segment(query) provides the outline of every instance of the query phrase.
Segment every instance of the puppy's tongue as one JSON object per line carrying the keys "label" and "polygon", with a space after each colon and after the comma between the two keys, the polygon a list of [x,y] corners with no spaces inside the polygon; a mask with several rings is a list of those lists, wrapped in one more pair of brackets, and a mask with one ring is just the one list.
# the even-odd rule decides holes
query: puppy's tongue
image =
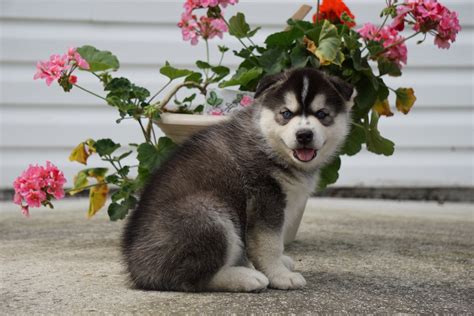
{"label": "puppy's tongue", "polygon": [[297,158],[301,161],[306,162],[310,161],[314,158],[316,154],[316,150],[315,149],[305,148],[301,148],[303,149],[298,149],[294,150],[294,153]]}

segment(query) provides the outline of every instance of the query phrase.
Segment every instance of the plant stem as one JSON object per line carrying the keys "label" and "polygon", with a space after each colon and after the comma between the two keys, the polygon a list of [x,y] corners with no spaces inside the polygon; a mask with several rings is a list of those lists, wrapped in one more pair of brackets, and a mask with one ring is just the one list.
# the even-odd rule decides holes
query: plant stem
{"label": "plant stem", "polygon": [[151,103],[155,97],[156,97],[162,92],[170,85],[173,80],[169,80],[159,91],[152,96],[148,102],[149,103]]}
{"label": "plant stem", "polygon": [[[157,145],[158,144],[155,132],[152,124],[151,129],[152,134],[154,141],[154,143]],[[150,120],[151,122],[151,119]]]}
{"label": "plant stem", "polygon": [[168,103],[176,94],[181,88],[186,87],[191,87],[199,89],[203,95],[206,95],[206,86],[202,86],[194,82],[188,81],[186,81],[180,84],[179,84],[173,88],[163,100],[162,100],[151,105],[157,107],[163,111],[165,107]]}
{"label": "plant stem", "polygon": [[351,122],[352,125],[362,128],[364,128],[364,126],[360,124],[353,122]]}
{"label": "plant stem", "polygon": [[146,131],[142,123],[141,118],[138,118],[137,120],[142,130],[142,132],[144,136],[146,141],[149,142],[149,137],[148,139]]}
{"label": "plant stem", "polygon": [[[209,65],[210,63],[210,58],[209,47],[209,43],[207,39],[205,39],[206,53],[206,61]],[[205,72],[206,80],[206,82],[209,78],[208,76],[209,74],[209,70],[206,68],[204,72]]]}
{"label": "plant stem", "polygon": [[377,31],[375,35],[379,35],[378,34],[382,29],[385,25],[387,21],[389,16],[387,15],[386,15],[384,20],[383,22]]}
{"label": "plant stem", "polygon": [[320,3],[320,0],[318,0],[317,3],[316,13],[315,24],[318,24],[319,20]]}
{"label": "plant stem", "polygon": [[[151,133],[153,126],[153,122],[150,117],[148,120],[146,131],[146,136],[148,140],[148,142],[152,143],[153,144],[151,140]],[[155,142],[156,144],[156,141]]]}
{"label": "plant stem", "polygon": [[101,99],[107,101],[107,99],[83,87],[76,84],[74,84],[74,86],[84,91]]}
{"label": "plant stem", "polygon": [[78,191],[82,191],[86,189],[101,185],[108,184],[110,184],[104,181],[102,181],[94,184],[85,186],[84,187],[76,188],[72,188],[64,191],[67,193],[71,194],[71,192]]}

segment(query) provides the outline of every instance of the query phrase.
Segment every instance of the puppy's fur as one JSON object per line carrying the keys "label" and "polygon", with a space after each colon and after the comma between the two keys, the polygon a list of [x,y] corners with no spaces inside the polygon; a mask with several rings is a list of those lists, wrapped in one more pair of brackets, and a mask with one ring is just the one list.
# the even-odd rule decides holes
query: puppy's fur
{"label": "puppy's fur", "polygon": [[315,187],[318,170],[330,160],[345,139],[350,121],[350,111],[355,93],[353,87],[343,81],[313,69],[299,69],[267,77],[261,81],[257,90],[255,104],[235,114],[230,120],[206,129],[193,136],[175,151],[170,158],[156,172],[142,194],[138,207],[130,214],[123,236],[122,247],[127,269],[133,284],[140,289],[182,291],[260,291],[268,286],[279,289],[295,289],[303,287],[306,282],[302,275],[293,271],[293,260],[283,254],[283,240],[288,227],[294,225],[300,214],[295,214]]}

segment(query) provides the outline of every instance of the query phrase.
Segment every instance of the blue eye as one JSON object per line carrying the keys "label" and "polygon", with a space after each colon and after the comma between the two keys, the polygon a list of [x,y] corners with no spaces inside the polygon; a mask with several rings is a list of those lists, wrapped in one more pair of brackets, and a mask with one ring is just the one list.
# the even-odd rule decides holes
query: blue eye
{"label": "blue eye", "polygon": [[281,114],[285,120],[286,118],[287,120],[292,118],[293,117],[293,113],[291,111],[287,110],[281,113]]}
{"label": "blue eye", "polygon": [[316,112],[315,115],[318,119],[323,119],[327,117],[328,115],[327,113],[322,110],[320,110]]}

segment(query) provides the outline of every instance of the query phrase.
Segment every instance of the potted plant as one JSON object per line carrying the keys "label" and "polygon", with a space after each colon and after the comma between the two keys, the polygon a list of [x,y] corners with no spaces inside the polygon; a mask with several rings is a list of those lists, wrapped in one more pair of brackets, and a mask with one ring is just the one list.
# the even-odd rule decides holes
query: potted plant
{"label": "potted plant", "polygon": [[[407,63],[406,41],[419,35],[418,45],[433,35],[435,44],[441,48],[449,48],[460,29],[457,14],[435,0],[388,0],[381,13],[382,25],[366,24],[355,30],[355,17],[342,0],[324,0],[320,6],[319,0],[312,22],[301,20],[312,7],[304,6],[290,19],[285,30],[269,35],[263,43],[254,43],[252,38],[260,28],[251,29],[242,12],[228,19],[224,18],[223,7],[235,5],[239,0],[186,0],[184,6],[185,10],[178,25],[182,29],[183,39],[194,45],[202,39],[205,43],[208,59],[195,61],[198,70],[178,69],[167,62],[160,69],[160,74],[168,78],[168,82],[153,95],[148,90],[133,83],[127,78],[113,76],[120,65],[117,57],[110,52],[87,46],[70,49],[65,55],[52,55],[48,61],[38,62],[36,78],[45,79],[48,86],[55,81],[67,92],[75,87],[102,99],[109,106],[116,108],[119,114],[118,123],[126,119],[134,120],[142,132],[144,140],[130,145],[129,151],[110,139],[86,140],[74,148],[69,159],[86,165],[89,156],[95,154],[110,164],[111,168],[87,168],[78,173],[73,182],[72,194],[89,189],[90,203],[88,214],[92,216],[104,206],[111,184],[118,189],[112,194],[108,212],[111,220],[123,219],[136,204],[138,193],[153,170],[157,168],[178,143],[201,128],[225,119],[226,115],[241,107],[250,106],[253,92],[262,76],[298,67],[314,67],[346,80],[355,86],[358,92],[353,111],[353,120],[350,134],[339,154],[351,156],[360,152],[364,144],[368,151],[386,156],[394,154],[394,143],[380,135],[377,126],[381,116],[391,117],[394,108],[404,114],[408,114],[416,99],[412,88],[404,87],[398,88],[386,86],[384,76],[401,76],[403,68]],[[46,167],[31,166],[15,182],[15,203],[21,205],[26,215],[30,206],[51,205],[51,199],[63,197],[64,176],[49,162]],[[221,37],[227,32],[243,46],[233,54],[242,59],[235,73],[230,76],[230,69],[223,63],[229,48],[218,46],[221,58],[216,62],[209,59],[209,42],[215,36]],[[321,171],[319,187],[323,188],[337,180],[341,161],[337,158]],[[77,71],[88,72],[102,83],[104,92],[100,94],[83,88],[78,82]],[[137,164],[128,166],[123,160],[132,154],[136,154]],[[168,137],[157,138],[155,122]],[[396,107],[390,105],[388,99],[390,93],[396,96]],[[400,34],[404,28],[412,33],[406,38]],[[233,92],[225,89],[235,87]]]}

